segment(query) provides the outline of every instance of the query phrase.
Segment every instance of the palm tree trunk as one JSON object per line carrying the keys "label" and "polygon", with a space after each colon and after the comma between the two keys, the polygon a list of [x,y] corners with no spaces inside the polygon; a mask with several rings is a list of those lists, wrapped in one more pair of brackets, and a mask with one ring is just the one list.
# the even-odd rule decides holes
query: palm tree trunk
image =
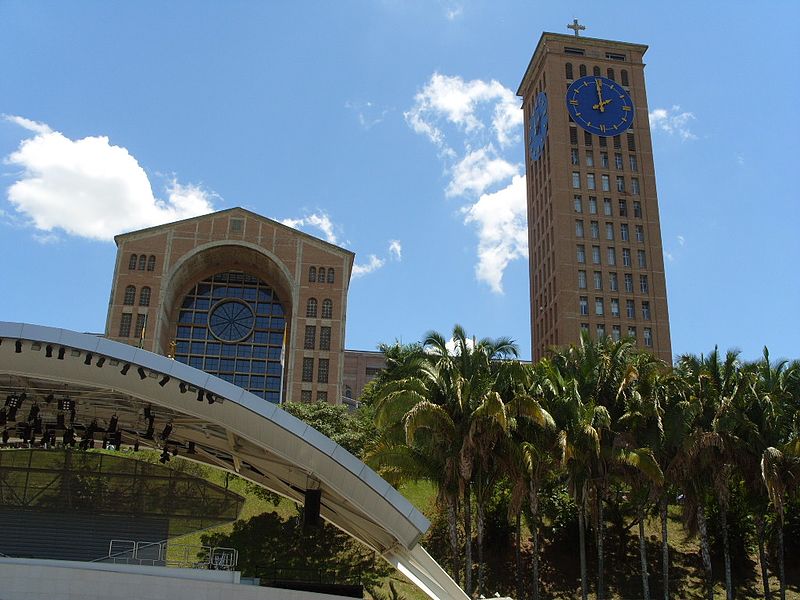
{"label": "palm tree trunk", "polygon": [[772,596],[769,584],[768,561],[765,550],[764,537],[764,532],[765,526],[763,516],[756,516],[756,528],[759,552],[759,556],[764,594],[764,600],[771,600]]}
{"label": "palm tree trunk", "polygon": [[465,543],[465,558],[464,591],[470,596],[472,592],[472,519],[470,486],[467,482],[464,492],[464,521]]}
{"label": "palm tree trunk", "polygon": [[521,557],[521,530],[522,512],[521,506],[516,515],[515,532],[515,557],[516,579],[516,592],[517,598],[522,599],[523,597],[523,583]]}
{"label": "palm tree trunk", "polygon": [[604,600],[604,547],[603,543],[604,521],[603,500],[602,491],[598,495],[597,499],[598,505],[597,542],[598,570],[597,600]]}
{"label": "palm tree trunk", "polygon": [[452,561],[451,565],[453,577],[456,583],[460,583],[460,562],[458,541],[457,518],[457,497],[448,495],[447,499],[448,521],[449,537]]}
{"label": "palm tree trunk", "polygon": [[707,592],[709,600],[714,600],[714,585],[708,540],[707,529],[707,525],[704,508],[701,503],[697,509],[697,517],[701,548],[701,554],[705,570]]}
{"label": "palm tree trunk", "polygon": [[650,600],[650,595],[648,577],[647,563],[646,548],[644,526],[644,519],[645,517],[642,505],[637,508],[639,523],[638,529],[639,531],[639,540],[640,554],[643,600]]}
{"label": "palm tree trunk", "polygon": [[578,508],[579,541],[580,565],[581,587],[581,594],[582,600],[587,600],[588,596],[588,587],[586,561],[585,537],[584,524],[584,511],[583,502]]}
{"label": "palm tree trunk", "polygon": [[720,511],[722,531],[723,542],[724,562],[725,574],[726,596],[727,600],[733,600],[733,593],[731,575],[730,553],[727,526],[727,511],[725,506],[720,505]]}
{"label": "palm tree trunk", "polygon": [[660,505],[662,534],[662,556],[663,596],[664,600],[669,600],[669,557],[668,534],[667,522],[668,518],[668,505],[667,496],[665,492],[660,501]]}
{"label": "palm tree trunk", "polygon": [[484,503],[481,492],[476,492],[476,501],[477,517],[476,519],[478,555],[478,595],[484,595],[485,573],[485,568],[483,550],[483,546],[485,511]]}
{"label": "palm tree trunk", "polygon": [[783,526],[781,522],[779,522],[778,533],[778,552],[779,570],[780,600],[786,600],[786,589],[784,565],[784,543]]}
{"label": "palm tree trunk", "polygon": [[538,482],[536,483],[532,480],[530,484],[530,505],[532,516],[531,523],[532,547],[532,600],[539,600],[539,534],[538,497]]}

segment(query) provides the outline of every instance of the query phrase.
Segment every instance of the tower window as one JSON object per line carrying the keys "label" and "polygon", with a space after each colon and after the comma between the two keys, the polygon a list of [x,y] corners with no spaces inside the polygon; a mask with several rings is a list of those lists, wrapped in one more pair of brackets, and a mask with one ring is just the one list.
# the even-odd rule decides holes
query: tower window
{"label": "tower window", "polygon": [[573,74],[573,67],[571,63],[566,63],[565,68],[566,79],[570,80],[574,79]]}
{"label": "tower window", "polygon": [[311,350],[315,349],[316,337],[316,326],[310,325],[306,325],[305,329],[304,344],[304,349]]}
{"label": "tower window", "polygon": [[308,281],[311,283],[315,283],[317,278],[317,272],[316,267],[312,266],[309,268],[309,272]]}
{"label": "tower window", "polygon": [[139,299],[139,306],[149,306],[150,302],[151,294],[151,288],[146,286],[141,289]]}
{"label": "tower window", "polygon": [[132,319],[132,315],[129,313],[124,313],[121,317],[119,335],[119,337],[130,337],[131,323]]}
{"label": "tower window", "polygon": [[127,286],[124,293],[123,304],[126,305],[133,305],[135,301],[136,289],[134,286]]}
{"label": "tower window", "polygon": [[584,131],[584,143],[586,147],[591,147],[592,145],[592,135],[588,131]]}
{"label": "tower window", "polygon": [[236,218],[231,218],[229,221],[229,229],[231,233],[242,233],[244,229],[244,219]]}
{"label": "tower window", "polygon": [[624,61],[626,60],[625,54],[615,53],[606,53],[606,58],[611,60]]}
{"label": "tower window", "polygon": [[599,297],[596,297],[595,302],[595,314],[599,316],[603,316],[604,314],[604,307],[603,298]]}
{"label": "tower window", "polygon": [[320,332],[320,350],[326,351],[330,351],[331,337],[331,327],[323,326]]}
{"label": "tower window", "polygon": [[601,75],[601,71],[599,66],[595,66],[593,69],[593,75],[597,77],[600,77]]}
{"label": "tower window", "polygon": [[582,213],[582,199],[580,195],[575,195],[574,198],[574,209],[576,213]]}
{"label": "tower window", "polygon": [[651,318],[650,309],[650,305],[649,301],[642,301],[642,316],[644,320],[650,320]]}
{"label": "tower window", "polygon": [[634,217],[637,218],[642,218],[642,211],[641,202],[637,201],[633,201],[633,209]]}
{"label": "tower window", "polygon": [[607,68],[607,77],[613,81],[615,81],[615,74],[613,69],[609,68],[608,70]]}
{"label": "tower window", "polygon": [[329,284],[333,284],[335,280],[334,270],[333,268],[329,268],[327,274],[327,283]]}
{"label": "tower window", "polygon": [[[564,52],[565,54],[576,55],[581,55],[581,56],[585,54],[585,50],[584,49],[569,47],[564,47]],[[568,78],[572,78],[570,75]]]}
{"label": "tower window", "polygon": [[579,310],[581,315],[588,315],[589,311],[588,304],[588,297],[582,295],[579,299]]}
{"label": "tower window", "polygon": [[587,75],[587,69],[585,65],[584,64],[580,64],[582,65],[579,65],[579,73],[580,77],[583,77]]}
{"label": "tower window", "polygon": [[129,262],[129,270],[136,270],[138,258],[136,254],[132,254],[130,257]]}
{"label": "tower window", "polygon": [[627,140],[628,150],[633,153],[636,149],[634,134],[629,132],[628,134],[627,132]]}
{"label": "tower window", "polygon": [[621,148],[621,143],[620,136],[618,135],[613,137],[613,146],[616,150]]}
{"label": "tower window", "polygon": [[640,289],[641,293],[645,294],[649,293],[649,288],[648,277],[645,273],[645,275],[640,275]]}
{"label": "tower window", "polygon": [[326,269],[323,267],[319,267],[318,270],[318,282],[321,283],[325,283],[326,277]]}
{"label": "tower window", "polygon": [[134,333],[134,337],[144,339],[145,335],[145,330],[147,318],[146,314],[137,314],[136,327]]}
{"label": "tower window", "polygon": [[324,299],[322,305],[322,312],[321,317],[324,319],[332,319],[332,301],[329,299]]}
{"label": "tower window", "polygon": [[622,68],[621,73],[621,82],[623,86],[629,86],[628,71]]}
{"label": "tower window", "polygon": [[652,347],[653,343],[652,335],[652,331],[650,327],[645,327],[643,331],[643,342],[645,347]]}
{"label": "tower window", "polygon": [[156,258],[153,254],[148,257],[147,270],[148,271],[153,271],[155,270]]}
{"label": "tower window", "polygon": [[573,126],[570,126],[569,130],[570,130],[570,142],[573,146],[578,144],[578,139],[577,128]]}
{"label": "tower window", "polygon": [[320,383],[328,383],[329,367],[329,359],[319,358],[318,362],[317,381]]}
{"label": "tower window", "polygon": [[626,313],[628,318],[635,318],[635,308],[634,301],[629,299],[627,300],[626,301]]}
{"label": "tower window", "polygon": [[302,374],[302,382],[311,382],[313,379],[313,358],[309,357],[303,357]]}
{"label": "tower window", "polygon": [[579,219],[575,221],[575,231],[576,237],[581,238],[585,237],[584,236],[584,221]]}
{"label": "tower window", "polygon": [[318,303],[316,298],[309,298],[307,302],[306,317],[309,318],[317,318],[317,307]]}
{"label": "tower window", "polygon": [[139,258],[138,266],[138,270],[142,271],[146,270],[147,259],[147,255],[140,255]]}

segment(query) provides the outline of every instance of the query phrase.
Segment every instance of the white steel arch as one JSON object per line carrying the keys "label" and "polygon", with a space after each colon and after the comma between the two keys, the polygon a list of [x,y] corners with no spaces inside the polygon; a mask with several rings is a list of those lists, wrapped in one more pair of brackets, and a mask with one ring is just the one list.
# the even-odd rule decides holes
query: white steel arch
{"label": "white steel arch", "polygon": [[[169,446],[185,450],[190,444],[194,452],[189,458],[232,471],[300,504],[307,489],[322,490],[321,516],[379,554],[406,575],[432,599],[465,599],[469,598],[417,542],[429,526],[429,521],[392,487],[357,458],[308,425],[270,403],[234,385],[169,358],[94,335],[23,323],[0,322],[0,390],[7,394],[14,390],[26,390],[27,402],[38,402],[43,415],[55,415],[48,404],[67,396],[76,402],[76,423],[80,426],[96,420],[101,427],[116,414],[125,446],[137,441],[156,446]],[[147,425],[146,413],[154,419],[156,433],[151,440],[142,438]],[[158,434],[168,422],[173,430],[165,441]]]}

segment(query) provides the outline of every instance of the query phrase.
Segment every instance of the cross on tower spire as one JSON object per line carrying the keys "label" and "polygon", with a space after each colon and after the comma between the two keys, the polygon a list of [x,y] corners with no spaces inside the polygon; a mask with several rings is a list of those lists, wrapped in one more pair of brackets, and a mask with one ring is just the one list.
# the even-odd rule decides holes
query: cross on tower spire
{"label": "cross on tower spire", "polygon": [[574,19],[572,24],[568,24],[566,28],[573,29],[575,37],[579,37],[579,31],[587,29],[584,25],[580,25],[577,19]]}

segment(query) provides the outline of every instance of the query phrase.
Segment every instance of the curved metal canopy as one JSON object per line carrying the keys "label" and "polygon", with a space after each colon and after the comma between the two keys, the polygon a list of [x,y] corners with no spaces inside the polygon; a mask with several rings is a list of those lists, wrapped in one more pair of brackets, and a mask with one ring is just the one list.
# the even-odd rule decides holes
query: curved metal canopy
{"label": "curved metal canopy", "polygon": [[466,595],[417,542],[430,525],[426,518],[392,487],[358,459],[313,428],[270,403],[230,383],[169,358],[94,335],[29,324],[0,322],[0,392],[5,396],[25,397],[17,410],[17,421],[24,421],[34,403],[38,406],[44,429],[57,425],[60,400],[74,400],[76,437],[82,436],[94,421],[98,431],[105,431],[114,415],[123,445],[141,444],[193,453],[189,458],[229,470],[300,504],[307,489],[321,489],[321,516],[378,553],[405,574],[432,599],[467,599]]}

